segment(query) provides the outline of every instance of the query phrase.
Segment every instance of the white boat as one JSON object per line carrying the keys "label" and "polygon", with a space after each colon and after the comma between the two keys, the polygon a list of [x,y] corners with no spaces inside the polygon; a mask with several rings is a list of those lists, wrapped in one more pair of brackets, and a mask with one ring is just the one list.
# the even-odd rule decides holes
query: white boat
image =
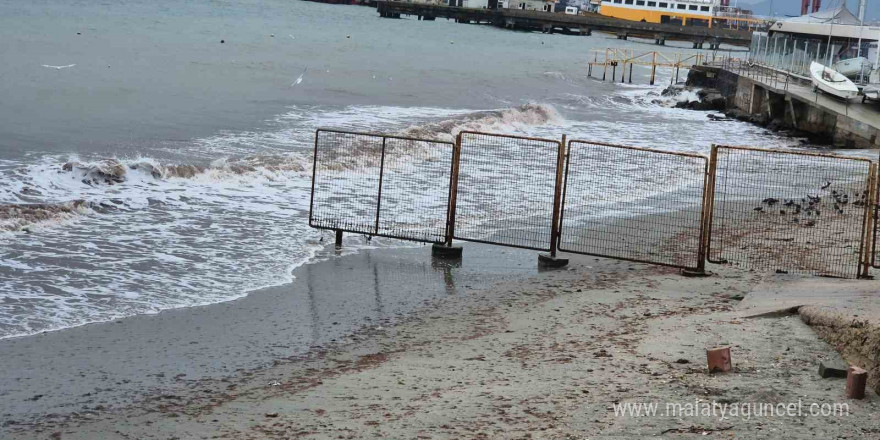
{"label": "white boat", "polygon": [[834,70],[816,62],[811,62],[810,69],[814,91],[818,89],[828,94],[847,100],[858,96],[859,91],[855,84],[843,75]]}
{"label": "white boat", "polygon": [[841,60],[834,64],[834,70],[835,70],[845,76],[850,77],[857,76],[864,71],[869,72],[872,66],[870,61],[864,57],[857,57],[848,59]]}

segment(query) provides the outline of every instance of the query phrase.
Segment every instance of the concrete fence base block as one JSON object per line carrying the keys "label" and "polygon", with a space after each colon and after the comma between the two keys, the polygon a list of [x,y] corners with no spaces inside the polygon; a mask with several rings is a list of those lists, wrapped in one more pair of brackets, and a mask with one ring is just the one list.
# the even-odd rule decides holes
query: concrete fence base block
{"label": "concrete fence base block", "polygon": [[707,349],[707,357],[708,369],[710,373],[719,372],[727,372],[731,371],[732,367],[730,349],[731,348],[726,346],[724,347],[718,347]]}
{"label": "concrete fence base block", "polygon": [[853,399],[863,399],[865,396],[865,390],[867,382],[867,371],[861,368],[853,366],[850,366],[847,371],[847,379],[845,391],[847,397]]}
{"label": "concrete fence base block", "polygon": [[838,365],[827,365],[823,362],[819,362],[819,373],[820,377],[825,378],[846,378],[848,375],[848,369],[846,366]]}
{"label": "concrete fence base block", "polygon": [[462,246],[448,246],[444,244],[438,243],[434,243],[432,246],[432,256],[435,257],[445,259],[462,259]]}
{"label": "concrete fence base block", "polygon": [[704,270],[688,269],[681,269],[681,275],[687,277],[707,277],[712,275],[712,273]]}
{"label": "concrete fence base block", "polygon": [[549,254],[543,253],[538,255],[538,266],[541,268],[560,268],[565,266],[569,264],[569,259],[565,258],[554,257]]}

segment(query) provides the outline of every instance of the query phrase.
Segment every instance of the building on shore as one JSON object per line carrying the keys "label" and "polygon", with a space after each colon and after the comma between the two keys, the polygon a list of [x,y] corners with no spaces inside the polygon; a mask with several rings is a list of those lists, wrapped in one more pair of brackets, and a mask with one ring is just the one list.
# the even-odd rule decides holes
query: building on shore
{"label": "building on shore", "polygon": [[718,26],[736,29],[755,29],[766,25],[767,19],[753,15],[751,11],[730,6],[730,0],[600,0],[599,13],[606,16],[634,21],[642,21],[650,23],[666,23],[681,26],[697,26],[714,27]]}
{"label": "building on shore", "polygon": [[606,16],[628,20],[655,23],[664,23],[685,26],[721,27],[753,29],[760,28],[766,24],[766,19],[752,15],[750,11],[730,6],[728,0],[601,0],[599,13]]}
{"label": "building on shore", "polygon": [[808,78],[810,63],[814,61],[827,66],[834,66],[843,60],[863,58],[867,60],[864,71],[859,74],[855,82],[864,82],[870,73],[871,68],[880,68],[880,52],[877,47],[880,40],[880,25],[862,25],[862,21],[843,6],[835,9],[811,13],[803,16],[777,21],[765,32],[757,32],[753,34],[749,57],[749,61]]}
{"label": "building on shore", "polygon": [[[444,2],[438,4],[445,4],[449,6],[458,7],[482,9],[513,9],[532,10],[548,12],[555,12],[558,1],[552,0],[444,0]],[[433,3],[432,0],[421,0],[426,3]],[[421,2],[418,0],[413,0],[413,2]]]}

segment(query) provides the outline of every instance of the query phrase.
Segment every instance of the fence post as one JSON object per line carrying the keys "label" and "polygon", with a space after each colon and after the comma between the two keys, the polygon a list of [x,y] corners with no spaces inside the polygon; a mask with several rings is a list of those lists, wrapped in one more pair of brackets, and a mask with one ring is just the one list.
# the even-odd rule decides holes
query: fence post
{"label": "fence post", "polygon": [[385,157],[386,145],[387,138],[383,136],[382,141],[382,145],[380,163],[379,177],[377,197],[376,213],[375,224],[375,229],[374,233],[378,234],[379,230],[380,212],[382,196],[382,190],[384,171],[384,161]]}
{"label": "fence post", "polygon": [[700,248],[698,253],[699,259],[697,272],[705,272],[705,265],[708,255],[709,233],[709,226],[712,214],[712,206],[714,199],[715,175],[717,160],[717,151],[715,145],[713,145],[706,171],[704,183],[704,188],[700,237]]}
{"label": "fence post", "polygon": [[309,210],[309,225],[311,226],[313,223],[313,217],[314,201],[315,187],[317,167],[317,158],[319,141],[320,129],[317,129],[315,133],[314,149],[313,156],[313,165],[311,187]]}
{"label": "fence post", "polygon": [[562,267],[568,264],[569,260],[556,257],[560,235],[560,224],[561,208],[563,185],[563,174],[565,162],[565,153],[567,140],[567,136],[563,134],[562,139],[557,150],[555,181],[552,218],[551,217],[550,252],[549,256],[545,254],[539,254],[538,259],[539,266],[548,267]]}
{"label": "fence post", "polygon": [[452,162],[451,167],[450,182],[445,243],[434,243],[432,246],[432,255],[444,259],[460,259],[462,255],[462,248],[459,246],[453,246],[452,243],[455,232],[455,226],[457,195],[457,191],[459,178],[460,152],[462,135],[459,133],[453,146]]}
{"label": "fence post", "polygon": [[870,167],[868,183],[869,184],[867,201],[865,207],[866,211],[864,215],[863,228],[863,238],[860,251],[861,258],[859,272],[859,278],[870,278],[869,273],[869,269],[872,265],[874,246],[874,224],[877,220],[875,217],[877,210],[877,189],[878,185],[877,180],[877,165],[872,163]]}
{"label": "fence post", "polygon": [[880,215],[880,200],[877,199],[880,197],[880,165],[877,166],[875,166],[873,189],[874,193],[873,205],[871,207],[872,223],[870,226],[870,233],[871,235],[869,244],[870,246],[870,254],[869,263],[872,268],[876,262],[876,244],[877,236],[876,238],[878,223],[878,215]]}
{"label": "fence post", "polygon": [[455,144],[453,148],[453,159],[451,180],[450,187],[450,196],[448,220],[448,228],[446,240],[446,245],[451,248],[452,242],[455,232],[455,225],[457,198],[457,194],[459,174],[461,142],[462,136],[460,132],[456,138]]}
{"label": "fence post", "polygon": [[[708,173],[706,181],[703,210],[703,219],[702,248],[701,252],[704,260],[710,261],[711,235],[713,219],[717,165],[717,155],[718,147],[714,143],[711,148]],[[706,263],[702,262],[703,268]]]}
{"label": "fence post", "polygon": [[561,143],[558,149],[557,154],[554,195],[551,231],[551,240],[550,247],[551,257],[556,257],[558,241],[560,234],[559,224],[561,201],[561,197],[563,181],[563,173],[565,153],[567,136],[563,134]]}

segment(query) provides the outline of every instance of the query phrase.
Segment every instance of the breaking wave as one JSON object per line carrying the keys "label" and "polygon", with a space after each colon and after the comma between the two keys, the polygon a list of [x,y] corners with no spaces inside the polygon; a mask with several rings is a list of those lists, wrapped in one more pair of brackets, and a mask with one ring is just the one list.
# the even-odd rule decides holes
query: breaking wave
{"label": "breaking wave", "polygon": [[[273,148],[241,155],[241,135],[229,135],[227,141],[230,154],[208,161],[189,163],[166,163],[151,157],[82,159],[44,158],[43,163],[28,165],[0,176],[3,180],[12,179],[4,194],[0,191],[0,231],[10,232],[21,231],[29,232],[32,226],[58,225],[82,215],[143,208],[167,202],[162,184],[175,181],[174,186],[185,185],[188,180],[201,184],[248,185],[258,182],[303,182],[309,180],[312,167],[312,146],[303,135],[284,150]],[[507,109],[458,113],[454,111],[438,110],[439,117],[430,118],[427,111],[421,112],[418,122],[407,124],[398,120],[397,128],[390,130],[391,134],[414,138],[452,141],[459,132],[465,130],[510,133],[527,133],[535,127],[563,121],[554,107],[546,104],[531,103]],[[338,151],[328,170],[337,171],[378,166],[380,156],[374,145],[362,144]],[[395,154],[430,158],[432,145],[427,143],[410,142],[395,144]],[[210,142],[215,154],[224,152],[222,138],[211,138]],[[294,137],[284,128],[267,135],[277,139],[283,136]]]}
{"label": "breaking wave", "polygon": [[68,202],[53,204],[49,203],[45,204],[14,204],[0,205],[0,231],[23,231],[30,232],[30,227],[51,224],[56,224],[73,218],[79,215],[91,212],[92,203],[82,200],[75,200]]}
{"label": "breaking wave", "polygon": [[438,122],[421,124],[401,130],[399,134],[411,137],[424,138],[435,138],[441,140],[452,141],[460,131],[475,131],[509,133],[522,133],[533,127],[560,122],[562,118],[553,106],[546,104],[530,103],[518,107],[499,110],[477,112]]}

